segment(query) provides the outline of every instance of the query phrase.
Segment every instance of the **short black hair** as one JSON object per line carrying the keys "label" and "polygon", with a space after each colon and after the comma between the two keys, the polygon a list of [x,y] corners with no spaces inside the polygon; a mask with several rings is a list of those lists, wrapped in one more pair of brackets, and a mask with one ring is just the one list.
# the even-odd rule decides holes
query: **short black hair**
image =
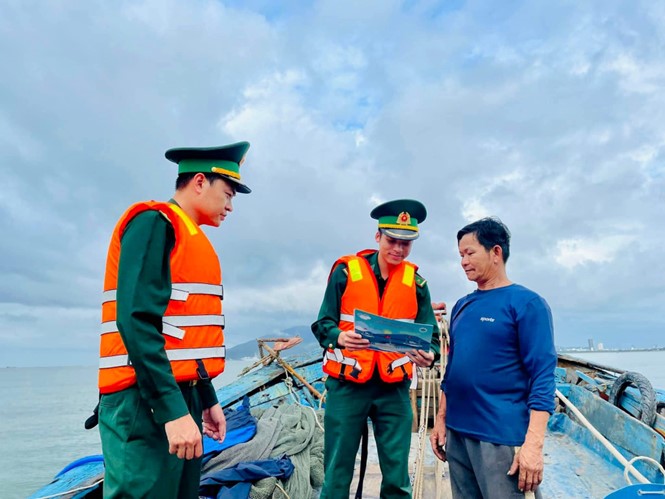
{"label": "short black hair", "polygon": [[[183,173],[178,175],[175,186],[176,191],[186,187],[193,178],[197,173],[196,172],[192,173]],[[223,176],[219,174],[210,172],[202,172],[210,184],[212,184],[217,180],[224,180]],[[235,189],[231,182],[228,182],[231,186]]]}
{"label": "short black hair", "polygon": [[497,217],[487,217],[467,225],[457,232],[457,238],[458,243],[466,234],[474,234],[479,242],[487,251],[491,250],[494,246],[498,245],[502,248],[503,262],[506,263],[509,257],[510,251],[510,241],[511,235],[509,230],[505,224]]}

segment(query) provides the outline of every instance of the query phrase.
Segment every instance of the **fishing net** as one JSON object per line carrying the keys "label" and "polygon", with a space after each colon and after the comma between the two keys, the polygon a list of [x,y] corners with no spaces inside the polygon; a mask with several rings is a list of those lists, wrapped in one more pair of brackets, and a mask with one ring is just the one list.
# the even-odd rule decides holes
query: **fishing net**
{"label": "fishing net", "polygon": [[299,405],[282,405],[266,410],[259,419],[259,428],[263,421],[270,422],[277,421],[280,431],[269,457],[276,458],[286,455],[292,460],[295,470],[292,476],[283,484],[278,487],[277,479],[269,478],[258,481],[252,487],[250,494],[250,499],[282,499],[286,497],[281,489],[291,498],[311,498],[315,489],[320,489],[323,483],[324,474],[323,463],[323,433],[319,426],[322,419],[322,414],[317,414],[313,409]]}

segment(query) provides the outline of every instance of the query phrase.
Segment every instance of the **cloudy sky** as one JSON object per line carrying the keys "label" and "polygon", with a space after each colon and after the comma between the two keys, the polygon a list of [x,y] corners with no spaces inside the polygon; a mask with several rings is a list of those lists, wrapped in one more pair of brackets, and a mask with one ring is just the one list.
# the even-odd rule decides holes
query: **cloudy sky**
{"label": "cloudy sky", "polygon": [[254,193],[237,197],[234,211],[220,228],[207,231],[223,262],[228,345],[315,321],[330,266],[338,256],[374,246],[375,223],[368,213],[378,202],[401,197],[418,198],[430,211],[411,256],[429,283],[433,298],[451,303],[474,288],[460,269],[455,234],[465,224],[488,214],[500,217],[514,233],[508,276],[542,294],[553,308],[558,346],[586,345],[588,337],[609,347],[664,345],[665,141],[665,6],[659,2],[493,1],[299,1],[241,0],[52,1],[11,0],[0,3],[0,172],[3,184],[0,200],[0,365],[96,364],[103,267],[110,234],[119,215],[134,201],[171,197],[176,170],[162,155],[170,147],[220,145],[246,139],[252,144],[242,174]]}

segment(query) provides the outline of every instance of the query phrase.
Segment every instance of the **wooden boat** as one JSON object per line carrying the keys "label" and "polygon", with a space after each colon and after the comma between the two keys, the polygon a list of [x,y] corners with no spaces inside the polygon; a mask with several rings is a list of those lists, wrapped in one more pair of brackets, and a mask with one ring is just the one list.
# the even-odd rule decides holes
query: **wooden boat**
{"label": "wooden boat", "polygon": [[[546,478],[543,484],[543,494],[547,497],[637,497],[655,494],[665,495],[663,464],[665,460],[665,440],[660,430],[665,422],[662,415],[655,414],[658,399],[647,379],[637,373],[629,373],[560,354],[556,371],[558,410],[549,420],[545,451]],[[655,485],[626,486],[629,480],[639,483],[659,483]],[[628,384],[638,382],[643,393]],[[643,410],[651,405],[650,416]],[[646,424],[638,418],[651,422]]]}
{"label": "wooden boat", "polygon": [[[656,402],[650,398],[648,382],[635,373],[625,373],[620,370],[561,355],[556,371],[558,407],[549,422],[544,454],[545,460],[545,479],[540,488],[545,498],[606,498],[618,499],[651,495],[665,495],[665,470],[661,467],[665,461],[665,419],[661,413],[665,407],[665,392],[651,390]],[[253,411],[282,404],[299,404],[317,409],[324,407],[325,390],[320,348],[289,356],[280,351],[285,341],[275,340],[258,340],[261,358],[234,381],[217,392],[223,408],[237,407],[247,396]],[[414,428],[411,445],[414,497],[431,499],[451,497],[446,464],[435,459],[430,449],[427,434],[433,419],[438,396],[441,366],[421,372],[418,389],[413,392]],[[55,479],[30,497],[34,499],[101,497],[100,479],[103,475],[103,463],[97,458],[86,458],[83,462],[64,470]],[[370,447],[363,497],[367,499],[379,497],[380,474],[376,452]],[[647,414],[652,406],[656,409],[653,415]],[[637,378],[639,387],[630,386]],[[636,484],[629,487],[628,479]]]}

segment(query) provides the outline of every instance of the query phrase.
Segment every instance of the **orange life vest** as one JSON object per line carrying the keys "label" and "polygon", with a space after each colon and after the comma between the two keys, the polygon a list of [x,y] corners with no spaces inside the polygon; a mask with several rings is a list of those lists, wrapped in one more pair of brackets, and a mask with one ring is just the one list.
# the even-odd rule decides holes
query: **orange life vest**
{"label": "orange life vest", "polygon": [[175,233],[175,244],[170,256],[172,291],[169,303],[163,317],[162,331],[165,341],[165,350],[177,382],[191,381],[208,376],[215,377],[224,370],[225,358],[222,306],[223,289],[221,283],[221,267],[215,250],[202,230],[177,205],[163,202],[150,201],[135,204],[124,213],[115,227],[108,252],[104,283],[100,348],[99,389],[102,394],[117,392],[135,384],[136,375],[126,348],[118,330],[116,310],[116,293],[118,278],[118,269],[122,235],[128,223],[138,214],[147,210],[158,210],[171,222]]}
{"label": "orange life vest", "polygon": [[[346,288],[341,301],[339,328],[343,331],[354,330],[354,313],[356,309],[389,318],[413,322],[418,311],[415,276],[417,266],[409,262],[405,261],[393,269],[387,281],[382,298],[379,297],[378,285],[375,274],[365,257],[376,251],[366,250],[354,255],[344,256],[335,262],[333,270],[340,264],[346,265],[348,274]],[[373,375],[375,368],[378,368],[381,379],[386,382],[400,382],[412,377],[412,364],[409,358],[401,353],[380,352],[366,349],[352,352],[342,348],[328,348],[324,354],[323,371],[336,378],[361,383],[368,381]]]}

